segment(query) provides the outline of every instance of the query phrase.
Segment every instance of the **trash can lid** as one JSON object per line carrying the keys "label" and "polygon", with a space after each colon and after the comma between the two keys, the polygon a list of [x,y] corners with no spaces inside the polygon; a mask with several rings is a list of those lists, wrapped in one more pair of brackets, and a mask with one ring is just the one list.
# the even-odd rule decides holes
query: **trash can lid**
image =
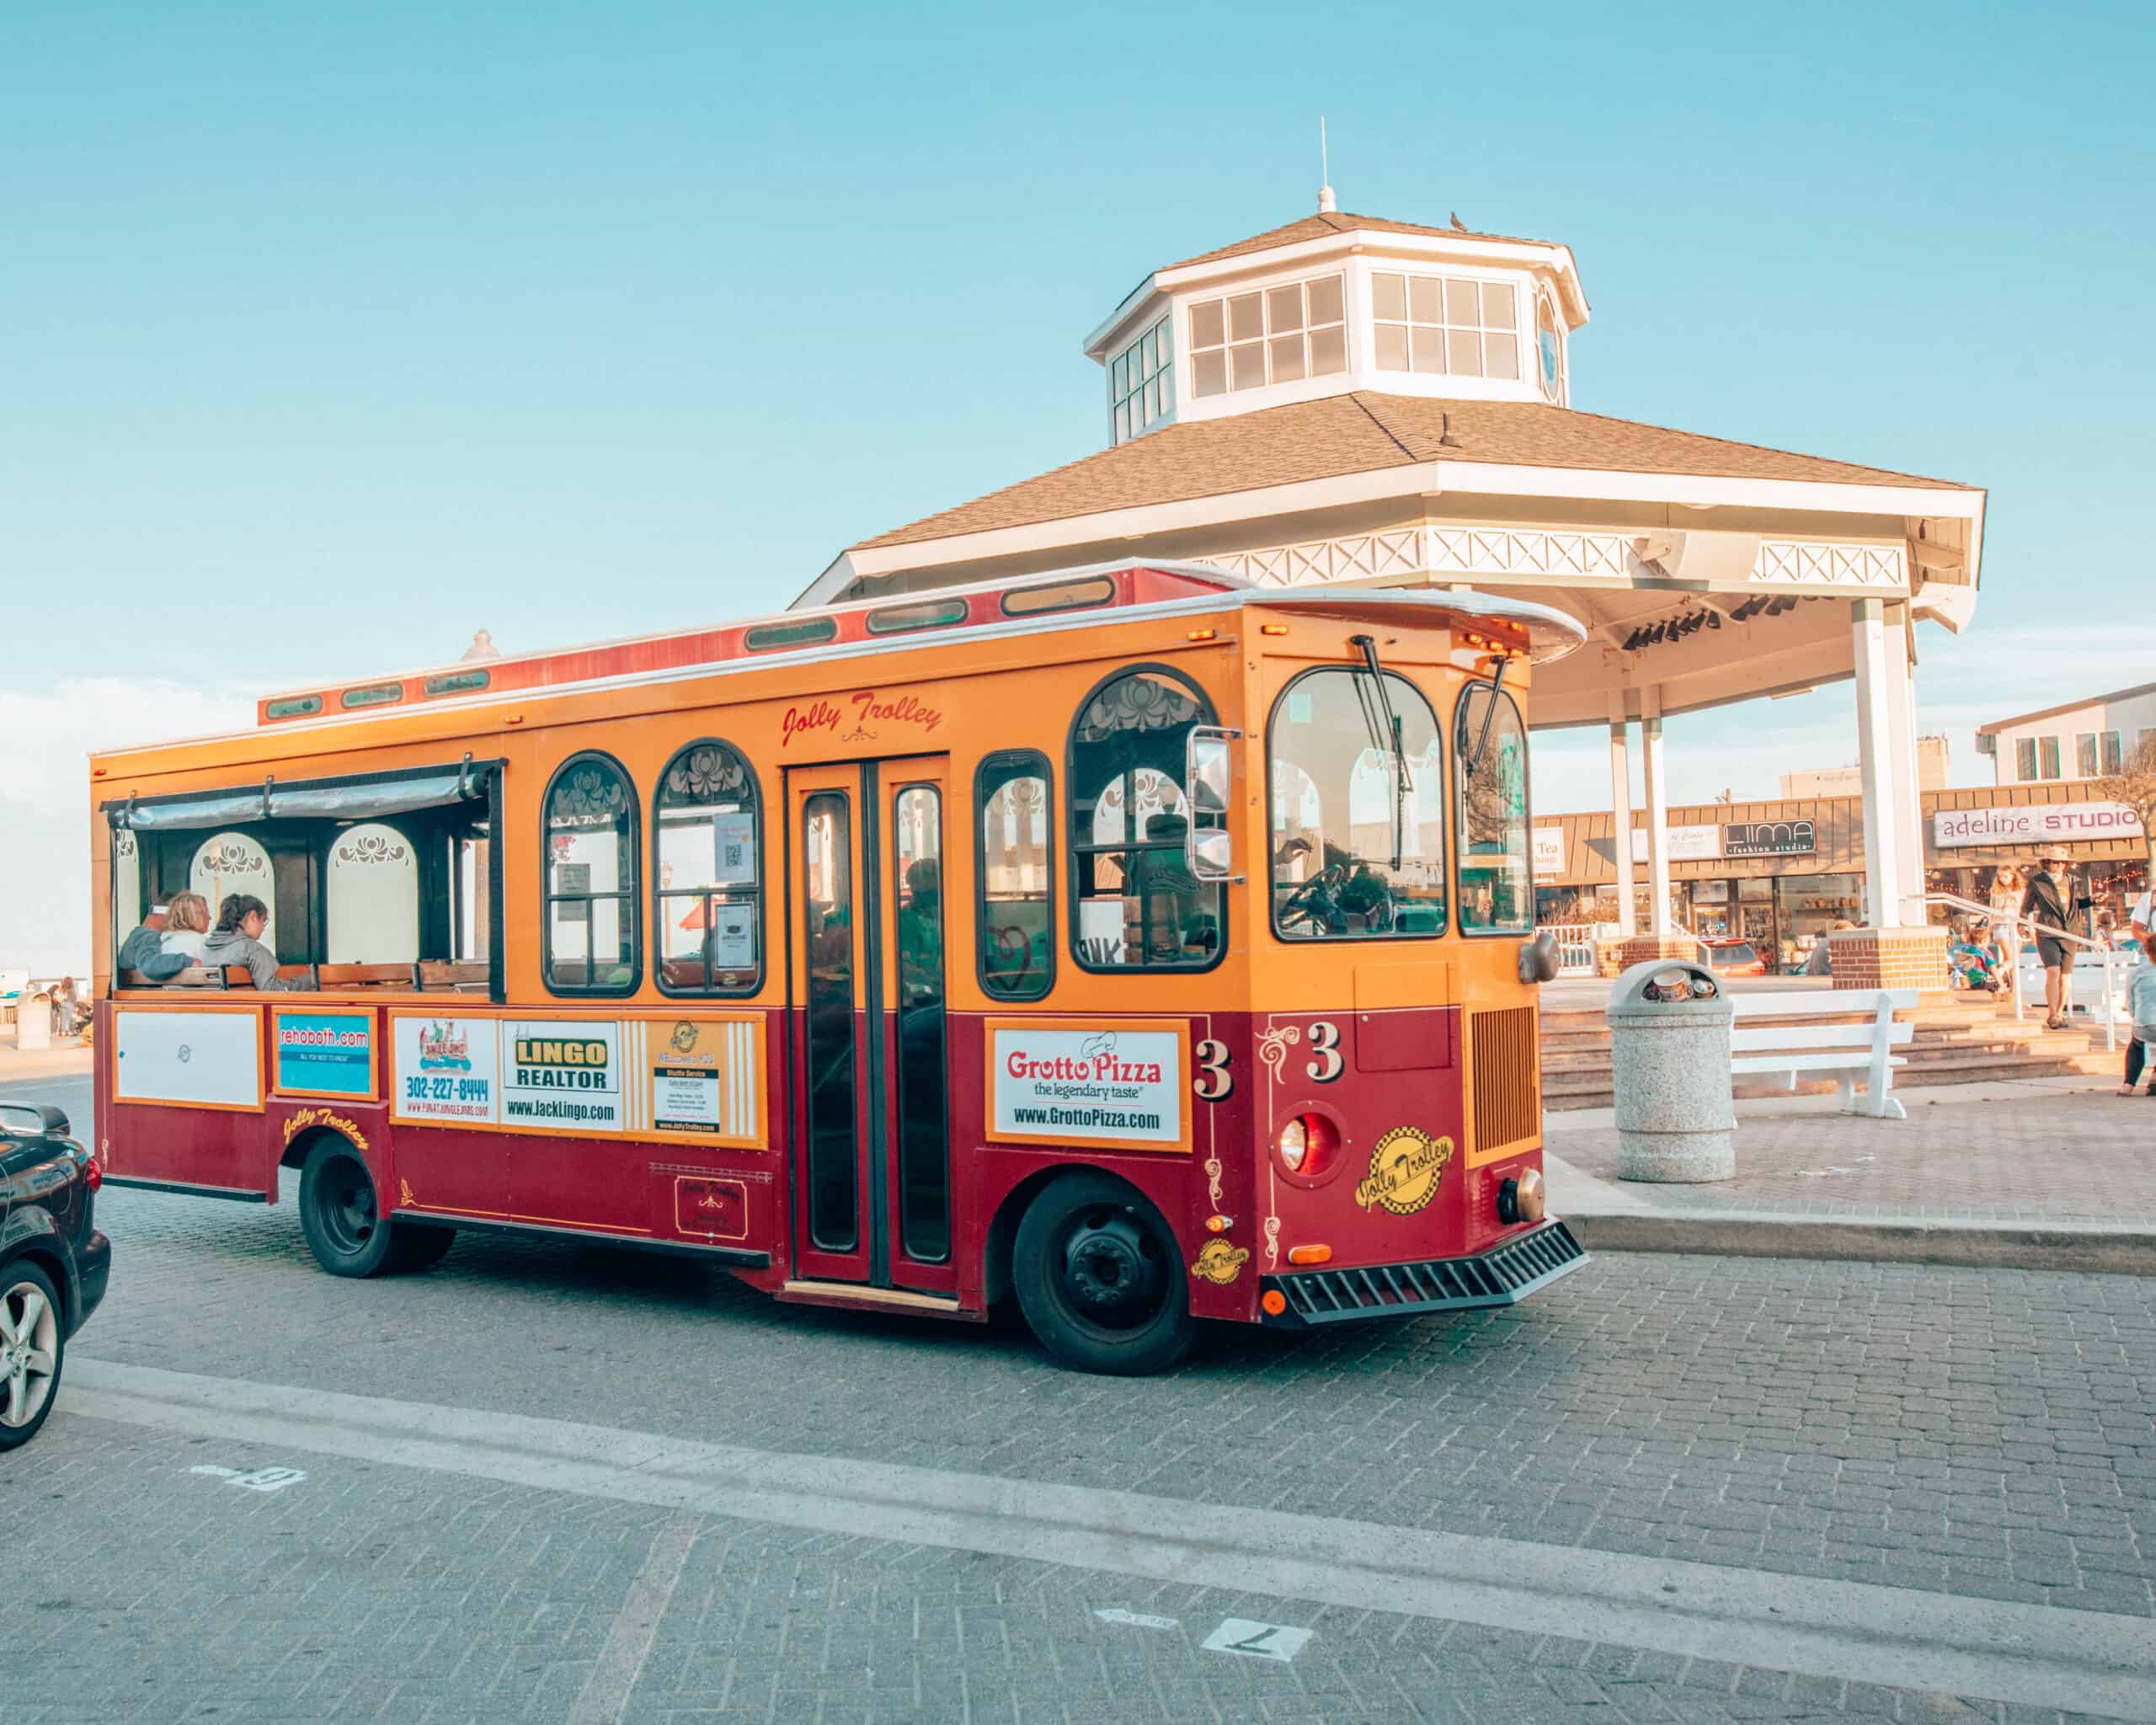
{"label": "trash can lid", "polygon": [[1733,1016],[1733,1007],[1708,966],[1683,959],[1665,959],[1644,961],[1625,970],[1614,985],[1607,1013],[1611,1023],[1638,1022],[1702,1013],[1725,1018]]}

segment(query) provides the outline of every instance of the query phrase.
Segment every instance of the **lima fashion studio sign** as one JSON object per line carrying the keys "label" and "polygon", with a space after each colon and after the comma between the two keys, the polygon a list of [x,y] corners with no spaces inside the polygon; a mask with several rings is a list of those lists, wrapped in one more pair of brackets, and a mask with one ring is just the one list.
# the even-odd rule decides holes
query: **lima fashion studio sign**
{"label": "lima fashion studio sign", "polygon": [[1815,822],[1807,819],[1726,824],[1722,830],[1723,855],[1732,857],[1815,854],[1817,849]]}
{"label": "lima fashion studio sign", "polygon": [[2021,846],[2050,841],[2073,842],[2143,837],[2143,825],[2127,805],[2105,801],[2042,804],[1936,811],[1933,818],[1935,841],[1941,848],[1966,846]]}

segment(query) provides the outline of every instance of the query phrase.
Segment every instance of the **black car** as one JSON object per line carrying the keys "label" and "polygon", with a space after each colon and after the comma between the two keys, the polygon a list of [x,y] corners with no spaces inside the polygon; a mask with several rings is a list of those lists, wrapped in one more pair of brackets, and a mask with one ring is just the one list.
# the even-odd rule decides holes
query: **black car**
{"label": "black car", "polygon": [[53,1107],[0,1103],[0,1452],[24,1445],[38,1433],[58,1391],[66,1343],[93,1312],[105,1293],[110,1267],[110,1242],[93,1224],[93,1196],[102,1177],[92,1154],[72,1138],[66,1114]]}

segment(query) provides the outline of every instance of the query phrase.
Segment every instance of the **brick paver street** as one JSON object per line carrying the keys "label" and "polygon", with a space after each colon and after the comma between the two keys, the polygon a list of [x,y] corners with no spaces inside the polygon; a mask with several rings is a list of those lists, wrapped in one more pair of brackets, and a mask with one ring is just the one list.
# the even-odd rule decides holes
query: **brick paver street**
{"label": "brick paver street", "polygon": [[[2029,1222],[2156,1223],[2156,1100],[2119,1096],[2116,1079],[2089,1077],[1910,1089],[1897,1092],[1909,1117],[1903,1122],[1839,1114],[1833,1096],[1748,1100],[1738,1104],[1736,1179],[1703,1185],[1631,1186],[1627,1189],[1665,1208],[1782,1210],[1818,1215]],[[1616,1178],[1620,1146],[1610,1109],[1548,1115],[1546,1143],[1574,1169],[1605,1180]],[[1559,1207],[1568,1201],[1557,1182]]]}
{"label": "brick paver street", "polygon": [[[2135,1277],[1606,1253],[1521,1309],[1294,1336],[1230,1332],[1176,1376],[1129,1382],[1058,1371],[1017,1325],[935,1326],[776,1306],[702,1266],[620,1252],[467,1236],[429,1274],[360,1284],[322,1275],[306,1252],[288,1190],[274,1209],[115,1189],[100,1209],[117,1247],[114,1292],[72,1357],[85,1365],[45,1435],[0,1470],[18,1581],[0,1600],[0,1721],[224,1719],[1444,1720],[2058,1717],[2055,1710],[1572,1639],[1088,1566],[630,1501],[601,1484],[548,1489],[479,1476],[489,1464],[401,1440],[370,1456],[185,1429],[176,1418],[115,1416],[98,1373],[153,1366],[204,1383],[327,1392],[747,1447],[760,1454],[1145,1493],[1160,1500],[1492,1538],[1592,1563],[1675,1559],[1720,1573],[1876,1585],[1924,1612],[1973,1602],[2156,1637],[2156,1283]],[[1290,1663],[1203,1648],[1228,1617],[1314,1631]],[[264,1492],[197,1469],[301,1468],[304,1481]]]}

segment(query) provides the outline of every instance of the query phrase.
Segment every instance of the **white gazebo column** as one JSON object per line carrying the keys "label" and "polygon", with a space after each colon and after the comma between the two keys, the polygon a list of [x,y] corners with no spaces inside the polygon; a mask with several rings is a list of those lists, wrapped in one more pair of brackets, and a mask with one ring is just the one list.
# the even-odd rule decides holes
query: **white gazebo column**
{"label": "white gazebo column", "polygon": [[1648,934],[1657,944],[1657,956],[1667,955],[1666,950],[1677,938],[1671,915],[1666,777],[1659,685],[1650,685],[1641,691],[1641,735],[1643,749],[1650,914]]}
{"label": "white gazebo column", "polygon": [[1913,712],[1908,718],[1908,742],[1898,734],[1897,709],[1911,709],[1905,628],[1889,628],[1883,601],[1861,599],[1851,608],[1865,857],[1865,928],[1838,932],[1829,940],[1832,969],[1835,986],[1849,988],[1903,987],[1942,988],[1946,985],[1946,932],[1924,925],[1920,893],[1913,904],[1909,889],[1913,868],[1920,879],[1921,857],[1909,850],[1916,781]]}
{"label": "white gazebo column", "polygon": [[1635,876],[1632,828],[1632,804],[1628,744],[1629,723],[1622,690],[1611,695],[1609,734],[1613,819],[1612,840],[1619,906],[1618,928],[1621,936],[1629,937],[1638,932],[1635,905]]}
{"label": "white gazebo column", "polygon": [[1920,776],[1915,708],[1914,662],[1906,605],[1897,602],[1886,606],[1884,652],[1893,779],[1893,816],[1899,876],[1896,887],[1899,924],[1908,927],[1920,927],[1929,920],[1924,900],[1925,889]]}

